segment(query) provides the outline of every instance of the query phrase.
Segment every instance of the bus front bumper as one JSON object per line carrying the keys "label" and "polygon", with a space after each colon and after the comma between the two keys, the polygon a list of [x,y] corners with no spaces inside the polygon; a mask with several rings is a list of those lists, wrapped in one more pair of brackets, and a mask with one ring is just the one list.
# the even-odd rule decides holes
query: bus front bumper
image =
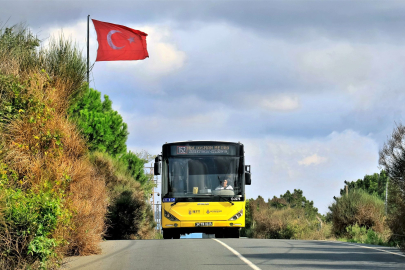
{"label": "bus front bumper", "polygon": [[202,228],[221,227],[244,227],[244,225],[242,222],[238,222],[238,220],[234,220],[236,221],[180,221],[163,224],[162,228]]}

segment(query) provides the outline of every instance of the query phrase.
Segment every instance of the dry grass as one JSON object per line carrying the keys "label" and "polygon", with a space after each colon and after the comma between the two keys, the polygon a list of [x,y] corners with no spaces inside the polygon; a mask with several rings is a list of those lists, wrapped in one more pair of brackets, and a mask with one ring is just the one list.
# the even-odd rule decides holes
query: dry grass
{"label": "dry grass", "polygon": [[[66,103],[61,102],[59,93],[63,93],[64,89],[62,84],[56,83],[57,89],[50,85],[45,74],[31,76],[30,84],[27,88],[27,96],[33,97],[41,104],[45,104],[43,112],[22,114],[20,118],[12,121],[1,131],[0,135],[3,139],[5,156],[4,154],[3,161],[19,174],[20,183],[14,183],[21,188],[41,191],[44,186],[48,184],[57,192],[64,193],[66,207],[71,211],[72,215],[70,227],[66,228],[62,222],[52,237],[58,239],[65,239],[69,244],[61,248],[66,254],[85,255],[98,252],[98,244],[105,229],[104,218],[106,213],[107,199],[104,178],[99,176],[85,154],[87,150],[85,143],[81,138],[74,124],[70,123],[64,115]],[[32,116],[38,117],[36,122],[32,122]]]}

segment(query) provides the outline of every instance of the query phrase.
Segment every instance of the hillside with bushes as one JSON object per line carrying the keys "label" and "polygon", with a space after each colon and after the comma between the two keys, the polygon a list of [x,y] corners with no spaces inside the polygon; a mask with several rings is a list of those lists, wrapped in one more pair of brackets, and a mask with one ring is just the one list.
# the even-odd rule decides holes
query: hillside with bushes
{"label": "hillside with bushes", "polygon": [[[65,255],[85,255],[99,252],[98,243],[105,237],[125,239],[154,238],[154,225],[151,209],[146,202],[153,185],[142,168],[147,160],[140,158],[133,152],[127,152],[125,143],[127,136],[126,125],[119,114],[111,109],[111,102],[106,96],[103,102],[95,90],[89,89],[85,81],[86,65],[81,52],[71,41],[62,38],[52,39],[47,47],[40,47],[41,41],[23,25],[0,29],[0,175],[0,269],[49,269],[57,267]],[[128,213],[122,221],[122,213]],[[97,121],[104,121],[102,127]]]}

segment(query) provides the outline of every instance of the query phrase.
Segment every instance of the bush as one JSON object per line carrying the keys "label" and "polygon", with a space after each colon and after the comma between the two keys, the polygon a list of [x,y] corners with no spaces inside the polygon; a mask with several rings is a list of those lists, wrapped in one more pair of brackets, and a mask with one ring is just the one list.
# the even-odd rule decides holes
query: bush
{"label": "bush", "polygon": [[329,207],[330,215],[329,215],[333,225],[333,231],[336,235],[341,236],[345,235],[349,226],[353,226],[357,224],[358,226],[373,230],[380,233],[384,232],[384,223],[385,219],[384,208],[384,202],[375,195],[371,195],[362,190],[351,190],[348,195],[344,195],[339,198]]}
{"label": "bush", "polygon": [[[250,199],[248,205],[251,216],[251,224],[246,232],[250,234],[249,237],[259,238],[282,239],[326,239],[329,235],[330,231],[329,227],[325,225],[314,211],[313,207],[305,207],[305,204],[301,203],[301,199],[306,197],[302,197],[302,192],[300,192],[301,198],[295,197],[300,203],[296,204],[295,203],[292,209],[287,202],[280,210],[274,198],[267,203],[260,196],[255,200]],[[250,220],[247,215],[247,220]]]}
{"label": "bush", "polygon": [[[133,172],[129,170],[127,164],[123,160],[112,157],[105,153],[99,152],[95,152],[91,154],[91,161],[97,169],[99,174],[103,176],[105,180],[108,193],[109,201],[107,220],[108,228],[105,237],[108,239],[149,239],[153,238],[155,224],[152,210],[146,201],[149,197],[141,187],[141,184],[132,176]],[[146,177],[141,166],[136,174]],[[148,181],[150,185],[154,181]]]}
{"label": "bush", "polygon": [[378,233],[371,229],[367,229],[366,227],[361,227],[357,224],[354,224],[356,225],[346,227],[346,229],[348,236],[348,242],[361,243],[376,245],[387,245],[387,237],[384,237],[384,235],[380,233]]}
{"label": "bush", "polygon": [[[0,192],[4,194],[5,198],[4,218],[0,228],[0,250],[2,250],[1,259],[7,265],[11,268],[16,268],[21,261],[25,261],[32,264],[36,261],[40,261],[42,267],[46,267],[49,259],[58,257],[55,251],[56,246],[63,240],[53,238],[52,235],[57,227],[58,223],[69,224],[70,219],[70,215],[68,211],[62,209],[62,203],[60,199],[49,191],[43,192],[36,194],[32,192],[24,192],[21,190],[6,189],[2,188]],[[6,178],[2,178],[3,182]]]}

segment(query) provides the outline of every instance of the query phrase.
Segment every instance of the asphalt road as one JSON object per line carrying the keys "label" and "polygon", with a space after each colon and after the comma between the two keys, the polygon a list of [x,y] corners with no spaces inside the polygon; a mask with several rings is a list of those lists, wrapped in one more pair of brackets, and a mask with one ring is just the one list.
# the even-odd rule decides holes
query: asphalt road
{"label": "asphalt road", "polygon": [[103,254],[84,257],[67,258],[64,268],[71,270],[87,269],[91,270],[132,269],[161,269],[165,270],[194,269],[198,270],[217,269],[231,270],[266,269],[387,269],[405,269],[405,255],[394,249],[377,246],[350,244],[338,242],[288,240],[240,239],[175,239],[171,240],[136,240],[106,241],[101,244]]}

